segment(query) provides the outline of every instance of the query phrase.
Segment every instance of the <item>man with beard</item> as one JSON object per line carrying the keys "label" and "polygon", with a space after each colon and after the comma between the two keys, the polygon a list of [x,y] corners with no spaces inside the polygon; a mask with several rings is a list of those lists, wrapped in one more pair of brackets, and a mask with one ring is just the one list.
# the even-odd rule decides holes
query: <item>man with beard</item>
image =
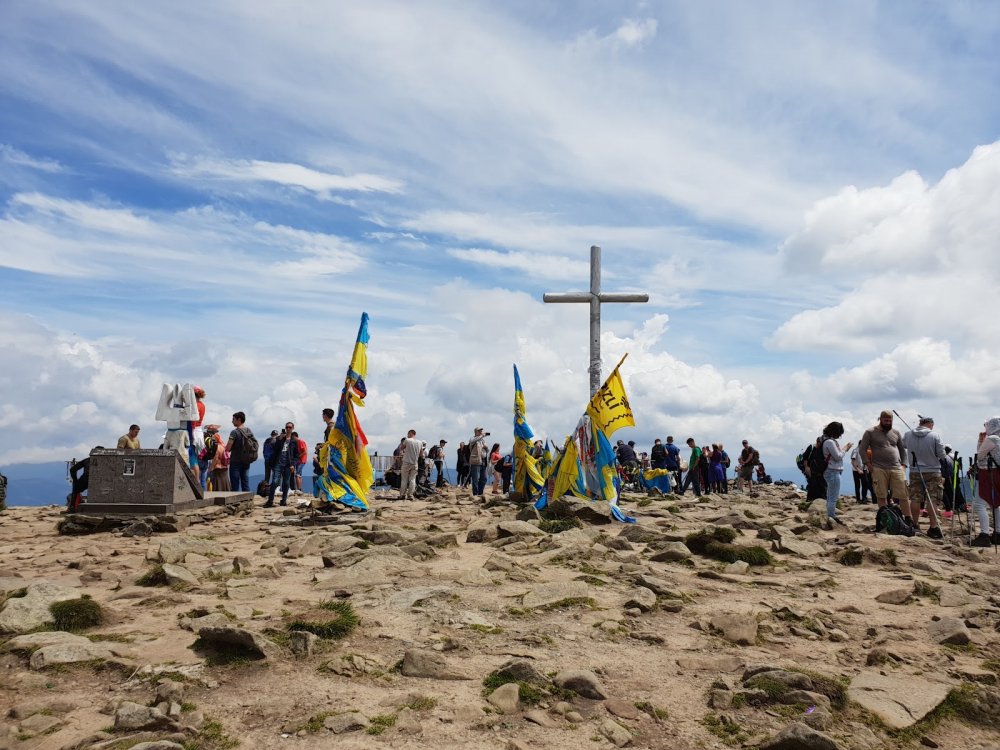
{"label": "man with beard", "polygon": [[905,474],[907,459],[902,437],[898,431],[893,428],[893,414],[891,410],[883,410],[880,415],[878,424],[865,431],[858,447],[859,452],[866,461],[873,486],[873,491],[879,507],[887,505],[889,492],[897,502],[904,502],[908,496]]}

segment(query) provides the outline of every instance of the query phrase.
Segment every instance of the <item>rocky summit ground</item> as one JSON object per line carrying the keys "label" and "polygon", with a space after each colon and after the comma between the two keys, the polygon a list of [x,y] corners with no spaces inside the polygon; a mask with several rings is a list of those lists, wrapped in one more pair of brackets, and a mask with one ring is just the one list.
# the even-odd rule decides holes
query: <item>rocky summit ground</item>
{"label": "rocky summit ground", "polygon": [[1000,555],[951,541],[873,535],[873,506],[844,505],[845,528],[823,529],[820,508],[807,508],[792,487],[763,487],[757,496],[627,497],[622,505],[640,520],[634,525],[613,524],[599,508],[562,500],[547,519],[507,501],[488,502],[448,489],[427,500],[400,503],[373,492],[371,514],[345,513],[311,526],[308,510],[257,508],[243,516],[219,514],[180,533],[57,535],[58,508],[13,508],[0,515],[0,670],[1,748],[312,748],[317,747],[554,748],[712,748],[756,746],[781,750],[916,747],[997,748],[1000,735]]}

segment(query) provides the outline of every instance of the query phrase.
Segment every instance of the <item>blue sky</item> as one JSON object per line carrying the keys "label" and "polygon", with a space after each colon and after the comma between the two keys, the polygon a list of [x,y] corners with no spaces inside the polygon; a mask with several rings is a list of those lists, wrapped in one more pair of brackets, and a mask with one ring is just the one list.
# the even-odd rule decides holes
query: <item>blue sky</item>
{"label": "blue sky", "polygon": [[426,439],[462,440],[480,422],[510,443],[511,362],[518,363],[535,431],[560,439],[573,426],[586,398],[587,314],[585,306],[544,306],[540,293],[586,288],[590,244],[603,246],[606,290],[650,292],[650,304],[605,308],[605,365],[630,352],[624,375],[639,422],[630,434],[642,443],[669,433],[735,444],[746,435],[783,465],[831,418],[859,433],[885,406],[935,415],[947,441],[971,444],[1000,386],[999,332],[990,313],[999,273],[1000,135],[1000,5],[988,2],[268,3],[41,2],[0,4],[0,289],[0,464],[58,459],[113,440],[136,420],[149,446],[158,440],[153,414],[161,383],[195,381],[207,388],[210,422],[244,409],[259,434],[290,418],[320,434],[319,409],[336,401],[361,311],[371,314],[371,396],[362,420],[375,448],[388,449],[411,425]]}

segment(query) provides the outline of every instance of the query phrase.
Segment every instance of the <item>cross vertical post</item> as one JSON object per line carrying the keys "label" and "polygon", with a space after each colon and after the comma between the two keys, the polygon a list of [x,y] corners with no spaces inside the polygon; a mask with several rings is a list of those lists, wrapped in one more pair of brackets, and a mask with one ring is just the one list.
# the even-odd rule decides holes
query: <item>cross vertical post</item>
{"label": "cross vertical post", "polygon": [[601,289],[601,247],[596,245],[590,247],[590,293],[543,293],[543,303],[590,303],[590,356],[589,375],[591,396],[595,395],[601,384],[601,360],[600,345],[601,323],[601,303],[648,303],[649,296],[645,293],[603,293]]}

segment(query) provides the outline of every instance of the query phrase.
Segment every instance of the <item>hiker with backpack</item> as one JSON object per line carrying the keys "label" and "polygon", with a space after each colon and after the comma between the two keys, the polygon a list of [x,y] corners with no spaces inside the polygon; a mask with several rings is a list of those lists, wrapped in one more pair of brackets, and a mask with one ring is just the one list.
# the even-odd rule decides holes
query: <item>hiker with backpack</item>
{"label": "hiker with backpack", "polygon": [[244,412],[238,411],[232,415],[232,423],[234,427],[230,434],[225,449],[230,453],[229,477],[232,490],[239,492],[249,492],[249,467],[257,460],[259,453],[259,445],[251,430],[245,426],[246,416]]}
{"label": "hiker with backpack", "polygon": [[1000,477],[1000,417],[992,417],[984,425],[984,431],[979,434],[976,457],[978,492],[973,495],[973,506],[979,522],[980,533],[972,542],[972,546],[983,547],[1000,544]]}
{"label": "hiker with backpack", "polygon": [[823,447],[824,437],[821,435],[809,446],[803,451],[801,469],[807,480],[806,488],[807,492],[806,501],[810,502],[817,499],[825,499],[827,495],[827,485],[824,475],[826,463],[823,453]]}
{"label": "hiker with backpack", "polygon": [[865,460],[872,480],[873,492],[880,509],[888,504],[888,495],[890,491],[894,499],[907,498],[907,491],[905,470],[908,462],[902,437],[898,431],[893,428],[893,411],[884,409],[880,414],[878,423],[864,432],[858,447],[860,453]]}
{"label": "hiker with backpack", "polygon": [[826,507],[828,528],[832,529],[832,522],[842,526],[845,524],[837,517],[837,501],[840,495],[841,481],[845,454],[852,448],[853,443],[849,442],[841,449],[838,440],[844,433],[844,428],[842,423],[834,421],[828,424],[823,431],[823,441],[821,450],[824,467],[823,475],[826,485]]}
{"label": "hiker with backpack", "polygon": [[915,530],[919,530],[919,522],[921,515],[921,506],[925,504],[930,523],[927,536],[932,539],[943,539],[943,534],[940,528],[937,506],[942,500],[943,492],[943,480],[940,469],[940,460],[945,457],[944,447],[939,435],[933,430],[934,420],[930,417],[920,416],[917,428],[909,430],[904,436],[903,443],[911,459],[908,492],[909,508],[903,507],[904,516],[908,516],[912,522]]}
{"label": "hiker with backpack", "polygon": [[760,456],[758,451],[749,444],[748,440],[744,439],[742,443],[743,448],[740,455],[738,466],[738,486],[741,492],[747,491],[753,497],[756,493],[753,492],[753,482],[754,468],[760,461]]}

